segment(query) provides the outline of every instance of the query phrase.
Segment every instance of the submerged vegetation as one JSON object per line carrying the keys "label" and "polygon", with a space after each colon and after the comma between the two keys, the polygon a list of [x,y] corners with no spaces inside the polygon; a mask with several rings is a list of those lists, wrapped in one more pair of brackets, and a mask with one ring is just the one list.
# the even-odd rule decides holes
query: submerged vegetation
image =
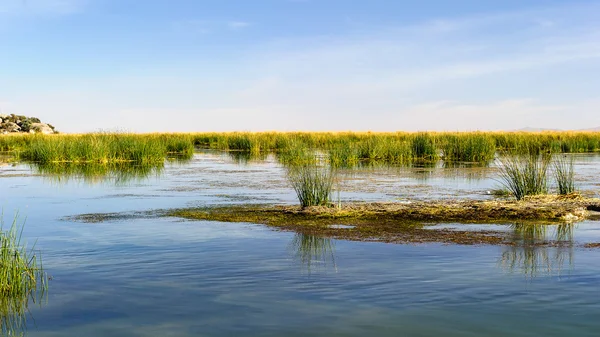
{"label": "submerged vegetation", "polygon": [[[517,221],[529,221],[539,223],[568,223],[586,219],[589,214],[588,210],[600,208],[600,199],[589,199],[571,195],[560,196],[528,197],[521,201],[504,200],[500,201],[447,201],[429,201],[406,203],[353,203],[343,204],[340,208],[324,207],[312,207],[253,205],[208,207],[166,211],[166,215],[191,219],[230,222],[246,222],[263,224],[278,228],[289,229],[304,233],[319,235],[329,235],[334,237],[357,240],[376,240],[392,242],[418,242],[441,241],[471,243],[479,242],[483,243],[496,240],[491,237],[461,237],[453,236],[447,237],[442,233],[423,232],[423,222],[428,222],[503,223]],[[84,220],[88,218],[98,221],[100,215],[92,217],[88,216]],[[348,225],[348,228],[338,228],[340,225]]]}

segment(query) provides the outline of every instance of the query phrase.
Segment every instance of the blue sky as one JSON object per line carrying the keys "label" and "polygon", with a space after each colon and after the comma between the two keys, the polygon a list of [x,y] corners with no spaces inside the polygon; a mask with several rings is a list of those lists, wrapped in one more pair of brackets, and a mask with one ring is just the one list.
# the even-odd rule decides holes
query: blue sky
{"label": "blue sky", "polygon": [[507,0],[503,1],[445,0],[403,1],[275,0],[0,0],[0,109],[4,112],[38,116],[66,132],[113,130],[141,132],[159,131],[366,130],[378,131],[413,130],[508,130],[531,126],[547,128],[577,129],[600,126],[600,23],[600,1]]}

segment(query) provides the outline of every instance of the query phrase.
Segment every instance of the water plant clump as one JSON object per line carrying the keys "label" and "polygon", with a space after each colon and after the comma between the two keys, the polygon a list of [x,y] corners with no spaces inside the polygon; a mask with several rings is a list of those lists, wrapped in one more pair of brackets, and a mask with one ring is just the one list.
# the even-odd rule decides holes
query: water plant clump
{"label": "water plant clump", "polygon": [[491,135],[483,133],[466,133],[464,134],[447,134],[442,137],[441,148],[444,156],[444,160],[472,162],[486,162],[491,160],[494,158],[496,151],[496,144],[494,139]]}
{"label": "water plant clump", "polygon": [[436,147],[434,138],[431,134],[422,132],[423,133],[418,133],[412,137],[412,152],[414,159],[418,160],[422,160],[429,161],[437,160],[438,156],[438,151]]}
{"label": "water plant clump", "polygon": [[548,183],[547,179],[548,167],[550,163],[550,156],[540,155],[506,155],[500,159],[500,181],[504,186],[517,200],[522,200],[525,196],[545,194],[548,192]]}
{"label": "water plant clump", "polygon": [[332,199],[332,191],[336,173],[331,167],[324,166],[317,163],[306,163],[308,164],[298,165],[288,167],[288,177],[302,207],[317,206],[322,206],[329,205]]}
{"label": "water plant clump", "polygon": [[41,257],[35,253],[34,249],[27,250],[26,246],[22,241],[22,227],[18,227],[16,217],[11,227],[7,231],[0,227],[0,297],[9,297],[28,296],[33,294],[39,290],[45,290],[46,286],[46,277],[42,267]]}
{"label": "water plant clump", "polygon": [[557,185],[558,193],[562,195],[570,194],[575,192],[574,173],[574,166],[573,157],[568,158],[563,155],[559,155],[554,158],[553,165],[553,175]]}
{"label": "water plant clump", "polygon": [[40,255],[35,253],[33,248],[29,250],[22,241],[22,226],[17,226],[16,217],[10,229],[4,230],[3,222],[0,217],[1,226],[0,231],[0,325],[3,336],[12,336],[25,328],[27,308],[30,300],[39,301],[44,295],[47,289],[47,277],[42,267],[42,261]]}

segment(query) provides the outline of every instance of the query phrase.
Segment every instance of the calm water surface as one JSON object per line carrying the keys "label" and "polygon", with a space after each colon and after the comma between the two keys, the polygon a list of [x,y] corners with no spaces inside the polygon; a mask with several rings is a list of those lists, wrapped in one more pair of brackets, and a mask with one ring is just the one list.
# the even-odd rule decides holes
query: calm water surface
{"label": "calm water surface", "polygon": [[[525,247],[428,245],[402,245],[328,240],[275,231],[260,225],[191,221],[169,218],[133,219],[91,224],[64,220],[71,215],[99,212],[125,212],[200,205],[242,203],[295,203],[295,195],[286,183],[284,171],[271,159],[241,165],[227,157],[212,153],[200,153],[188,164],[168,164],[160,175],[128,181],[109,181],[39,174],[27,165],[0,166],[0,203],[7,223],[17,211],[26,223],[24,236],[42,252],[44,267],[53,278],[45,305],[30,305],[27,336],[284,336],[597,336],[600,332],[600,304],[597,294],[600,289],[600,250],[581,248],[582,243],[600,241],[600,222],[586,222],[576,225],[572,233],[574,244],[561,247]],[[487,191],[496,187],[494,168],[441,168],[367,169],[343,173],[341,200],[395,200],[452,197],[489,198]],[[596,194],[600,167],[600,156],[577,156],[578,179],[585,193]],[[465,228],[459,224],[443,224],[444,228]],[[509,226],[492,226],[496,229],[511,231]],[[554,236],[552,227],[546,235]],[[473,231],[483,228],[474,224]]]}

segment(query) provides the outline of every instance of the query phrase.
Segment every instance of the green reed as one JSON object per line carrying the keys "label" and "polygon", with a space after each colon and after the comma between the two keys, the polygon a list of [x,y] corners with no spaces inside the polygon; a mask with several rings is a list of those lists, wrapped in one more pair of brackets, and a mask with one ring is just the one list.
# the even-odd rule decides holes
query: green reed
{"label": "green reed", "polygon": [[500,181],[509,192],[518,200],[520,200],[529,195],[547,194],[548,190],[547,172],[551,157],[546,155],[539,156],[535,155],[506,155],[500,159]]}
{"label": "green reed", "polygon": [[285,148],[283,148],[276,153],[279,161],[284,165],[299,166],[314,164],[318,158],[316,152],[305,144],[296,140],[294,140],[289,142]]}
{"label": "green reed", "polygon": [[574,166],[573,157],[567,157],[563,155],[558,155],[554,157],[553,164],[553,175],[556,182],[559,194],[564,195],[569,194],[575,192],[574,173]]}
{"label": "green reed", "polygon": [[174,134],[169,135],[151,134],[144,135],[128,134],[108,134],[99,133],[95,134],[73,135],[34,135],[26,136],[28,141],[26,145],[16,149],[19,159],[45,164],[62,162],[83,163],[100,163],[133,162],[144,164],[158,163],[163,162],[167,155],[174,154],[189,156],[193,155],[193,138],[185,134],[178,135]]}
{"label": "green reed", "polygon": [[494,158],[496,151],[496,144],[493,137],[484,133],[466,133],[464,134],[449,134],[441,136],[440,146],[443,153],[444,160],[454,161],[477,162],[486,162],[491,160]]}
{"label": "green reed", "polygon": [[332,191],[336,175],[335,170],[330,167],[323,166],[318,163],[308,163],[308,164],[289,166],[287,170],[289,180],[296,193],[301,206],[303,207],[316,206],[325,206],[331,204]]}
{"label": "green reed", "polygon": [[286,162],[302,156],[304,151],[327,153],[333,166],[352,166],[367,162],[377,162],[402,165],[414,162],[437,161],[441,153],[445,161],[489,162],[497,151],[519,154],[578,153],[600,151],[600,133],[594,132],[422,132],[415,133],[401,132],[374,133],[368,132],[231,132],[223,133],[151,134],[101,133],[74,135],[0,135],[0,151],[11,151],[22,160],[41,162],[86,162],[90,161],[103,162],[129,161],[144,162],[159,162],[168,154],[183,154],[191,156],[195,146],[226,151],[248,152],[254,154],[275,153]]}
{"label": "green reed", "polygon": [[34,248],[28,249],[22,238],[23,227],[18,225],[16,217],[9,229],[5,231],[3,223],[0,229],[0,323],[2,335],[11,336],[24,331],[28,304],[30,300],[35,302],[41,300],[47,289],[47,276],[43,270],[41,256],[35,252]]}
{"label": "green reed", "polygon": [[432,161],[437,160],[438,156],[438,150],[435,143],[435,139],[433,135],[423,132],[415,134],[412,138],[412,150],[413,158],[417,160]]}

